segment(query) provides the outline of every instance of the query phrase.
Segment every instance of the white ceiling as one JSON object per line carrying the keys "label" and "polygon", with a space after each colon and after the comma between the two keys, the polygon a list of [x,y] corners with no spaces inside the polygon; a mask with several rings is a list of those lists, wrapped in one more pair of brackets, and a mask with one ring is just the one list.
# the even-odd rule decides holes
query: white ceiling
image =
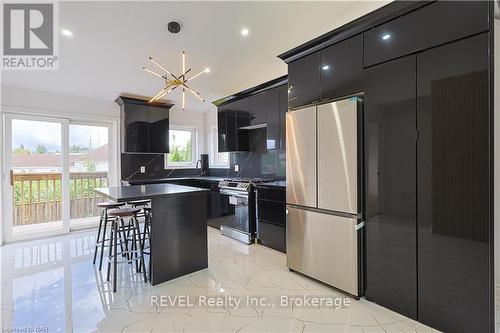
{"label": "white ceiling", "polygon": [[[122,93],[152,96],[162,88],[162,80],[140,70],[143,65],[155,68],[146,61],[150,55],[175,73],[179,73],[181,48],[187,51],[188,67],[192,67],[192,74],[210,66],[211,72],[192,81],[192,88],[199,90],[208,102],[204,104],[192,97],[188,97],[186,109],[205,112],[210,106],[209,102],[286,74],[287,68],[277,55],[369,12],[387,3],[389,1],[330,1],[326,2],[61,2],[59,9],[60,28],[70,29],[74,34],[71,38],[60,36],[59,71],[3,71],[2,76],[2,85],[112,100]],[[167,22],[177,20],[183,28],[174,41],[166,29]],[[180,96],[176,93],[166,99],[180,105]],[[241,27],[247,27],[251,32],[246,39],[240,35]]]}

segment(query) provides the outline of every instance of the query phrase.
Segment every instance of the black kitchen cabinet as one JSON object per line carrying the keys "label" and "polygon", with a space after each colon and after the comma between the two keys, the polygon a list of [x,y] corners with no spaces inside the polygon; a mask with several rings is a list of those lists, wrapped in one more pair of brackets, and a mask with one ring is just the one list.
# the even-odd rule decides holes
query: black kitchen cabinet
{"label": "black kitchen cabinet", "polygon": [[140,153],[147,153],[149,150],[149,119],[147,109],[142,105],[131,104],[126,106],[126,111],[124,112],[125,132],[125,152]]}
{"label": "black kitchen cabinet", "polygon": [[286,187],[268,186],[264,184],[260,184],[256,186],[257,234],[257,242],[263,245],[272,248],[281,252],[286,253],[286,217],[285,213],[286,207],[286,200],[285,195],[286,191]]}
{"label": "black kitchen cabinet", "polygon": [[228,152],[249,151],[250,136],[252,129],[248,127],[267,124],[266,132],[267,138],[267,149],[284,149],[285,145],[285,118],[288,107],[287,84],[282,84],[243,98],[218,106],[218,144],[219,152]]}
{"label": "black kitchen cabinet", "polygon": [[[488,61],[488,34],[483,34],[420,53],[417,57],[417,120],[419,135],[417,155],[418,159],[418,305],[419,321],[444,332],[493,332],[493,314],[489,304],[494,304],[491,258],[492,238],[492,202],[490,193],[493,182],[489,161],[493,158],[490,153],[490,123]],[[471,21],[466,20],[460,24],[467,25],[474,21],[474,13],[471,7]]]}
{"label": "black kitchen cabinet", "polygon": [[218,128],[217,126],[218,144],[218,152],[228,152],[228,144],[227,121],[227,111],[226,106],[220,106],[219,108],[218,106],[217,120]]}
{"label": "black kitchen cabinet", "polygon": [[319,52],[316,52],[294,61],[288,64],[288,78],[289,100],[288,104],[290,108],[295,108],[314,103],[319,102],[321,97],[320,78],[320,56]]}
{"label": "black kitchen cabinet", "polygon": [[320,51],[320,66],[321,88],[321,100],[327,100],[344,96],[360,92],[363,90],[363,36],[360,34],[326,48]]}
{"label": "black kitchen cabinet", "polygon": [[489,1],[437,1],[418,10],[407,14],[365,32],[364,59],[364,65],[368,66],[409,54],[421,50],[432,47],[461,38],[488,30],[488,13]]}
{"label": "black kitchen cabinet", "polygon": [[288,93],[287,84],[282,86],[278,87],[279,95],[279,133],[280,131],[279,138],[279,149],[286,149],[286,114],[288,111]]}
{"label": "black kitchen cabinet", "polygon": [[250,96],[250,125],[255,125],[262,124],[266,123],[267,119],[267,115],[268,91],[264,91],[257,94]]}
{"label": "black kitchen cabinet", "polygon": [[266,97],[267,125],[267,150],[280,148],[280,100],[279,92],[278,88],[273,88],[267,91]]}
{"label": "black kitchen cabinet", "polygon": [[240,129],[250,125],[250,98],[244,98],[233,103],[233,111],[235,114],[235,123],[236,132],[234,133],[235,141],[235,151],[247,151],[249,148],[249,134],[248,130]]}
{"label": "black kitchen cabinet", "polygon": [[231,103],[226,106],[226,128],[227,142],[226,140],[227,147],[226,151],[231,152],[238,150],[237,139],[236,115],[234,107],[234,103]]}
{"label": "black kitchen cabinet", "polygon": [[121,106],[120,107],[123,114],[123,124],[122,149],[128,153],[169,153],[169,110],[174,104],[160,103],[150,103],[146,100],[121,96],[114,101]]}
{"label": "black kitchen cabinet", "polygon": [[416,80],[416,56],[409,56],[370,68],[365,71],[365,93],[364,108],[366,200],[366,295],[367,299],[411,318],[417,319],[417,256],[416,239],[417,235],[416,214]]}
{"label": "black kitchen cabinet", "polygon": [[248,126],[250,121],[249,112],[249,98],[243,99],[228,103],[218,107],[218,144],[219,152],[248,151],[249,137],[248,130],[242,130],[239,128]]}
{"label": "black kitchen cabinet", "polygon": [[148,106],[149,126],[149,148],[151,152],[169,152],[169,113],[163,108],[152,106]]}

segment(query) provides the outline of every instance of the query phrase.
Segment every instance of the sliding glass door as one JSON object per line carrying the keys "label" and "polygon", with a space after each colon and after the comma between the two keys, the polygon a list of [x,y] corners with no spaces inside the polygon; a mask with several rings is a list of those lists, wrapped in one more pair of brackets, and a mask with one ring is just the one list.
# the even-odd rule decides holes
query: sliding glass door
{"label": "sliding glass door", "polygon": [[70,209],[71,227],[87,227],[96,225],[100,212],[96,204],[106,200],[96,195],[94,191],[95,188],[108,186],[109,180],[110,151],[109,138],[109,134],[110,130],[107,126],[76,123],[70,123],[69,128],[69,148],[70,170]]}
{"label": "sliding glass door", "polygon": [[97,204],[105,199],[95,195],[94,188],[108,186],[112,154],[110,140],[113,124],[90,123],[76,122],[64,119],[8,114],[4,116],[5,126],[5,170],[10,177],[4,181],[4,222],[5,240],[10,241],[38,237],[67,232],[72,228],[86,228],[96,226],[98,222],[99,211]]}
{"label": "sliding glass door", "polygon": [[5,222],[6,240],[13,240],[35,237],[69,231],[69,200],[68,181],[69,177],[68,144],[68,121],[63,119],[44,118],[31,116],[18,116],[6,115],[5,120],[5,167],[10,177],[4,184],[5,207],[4,212],[6,216]]}

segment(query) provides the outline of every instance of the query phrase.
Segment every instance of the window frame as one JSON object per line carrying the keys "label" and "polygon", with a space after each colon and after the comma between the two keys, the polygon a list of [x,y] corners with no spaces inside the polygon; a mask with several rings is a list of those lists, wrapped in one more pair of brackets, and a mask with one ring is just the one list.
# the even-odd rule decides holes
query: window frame
{"label": "window frame", "polygon": [[[191,132],[192,148],[192,162],[169,162],[168,158],[170,153],[164,155],[164,161],[165,169],[191,168],[195,168],[198,155],[198,130],[196,126],[182,125],[171,124],[169,127],[169,137],[171,130],[183,131],[187,131]],[[169,138],[169,148],[171,143]]]}

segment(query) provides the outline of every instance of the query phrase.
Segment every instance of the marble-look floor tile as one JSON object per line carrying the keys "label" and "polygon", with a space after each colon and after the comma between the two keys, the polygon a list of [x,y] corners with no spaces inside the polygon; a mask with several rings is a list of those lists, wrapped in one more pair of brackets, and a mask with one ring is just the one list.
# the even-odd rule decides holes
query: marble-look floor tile
{"label": "marble-look floor tile", "polygon": [[[153,287],[143,282],[141,275],[136,273],[130,264],[119,267],[117,293],[112,293],[110,283],[106,281],[107,265],[100,271],[92,263],[95,232],[82,232],[40,240],[7,245],[0,248],[2,262],[1,271],[1,329],[32,328],[53,332],[434,332],[431,328],[364,300],[349,299],[337,291],[313,280],[288,270],[284,254],[256,244],[247,245],[221,235],[218,230],[208,228],[209,268]],[[283,296],[287,299],[307,296],[350,301],[342,306],[305,306],[281,304]],[[207,306],[201,301],[210,297],[220,299],[238,298],[241,303],[237,306],[229,302],[216,306]],[[154,300],[182,297],[191,299],[189,304],[165,304]]]}

